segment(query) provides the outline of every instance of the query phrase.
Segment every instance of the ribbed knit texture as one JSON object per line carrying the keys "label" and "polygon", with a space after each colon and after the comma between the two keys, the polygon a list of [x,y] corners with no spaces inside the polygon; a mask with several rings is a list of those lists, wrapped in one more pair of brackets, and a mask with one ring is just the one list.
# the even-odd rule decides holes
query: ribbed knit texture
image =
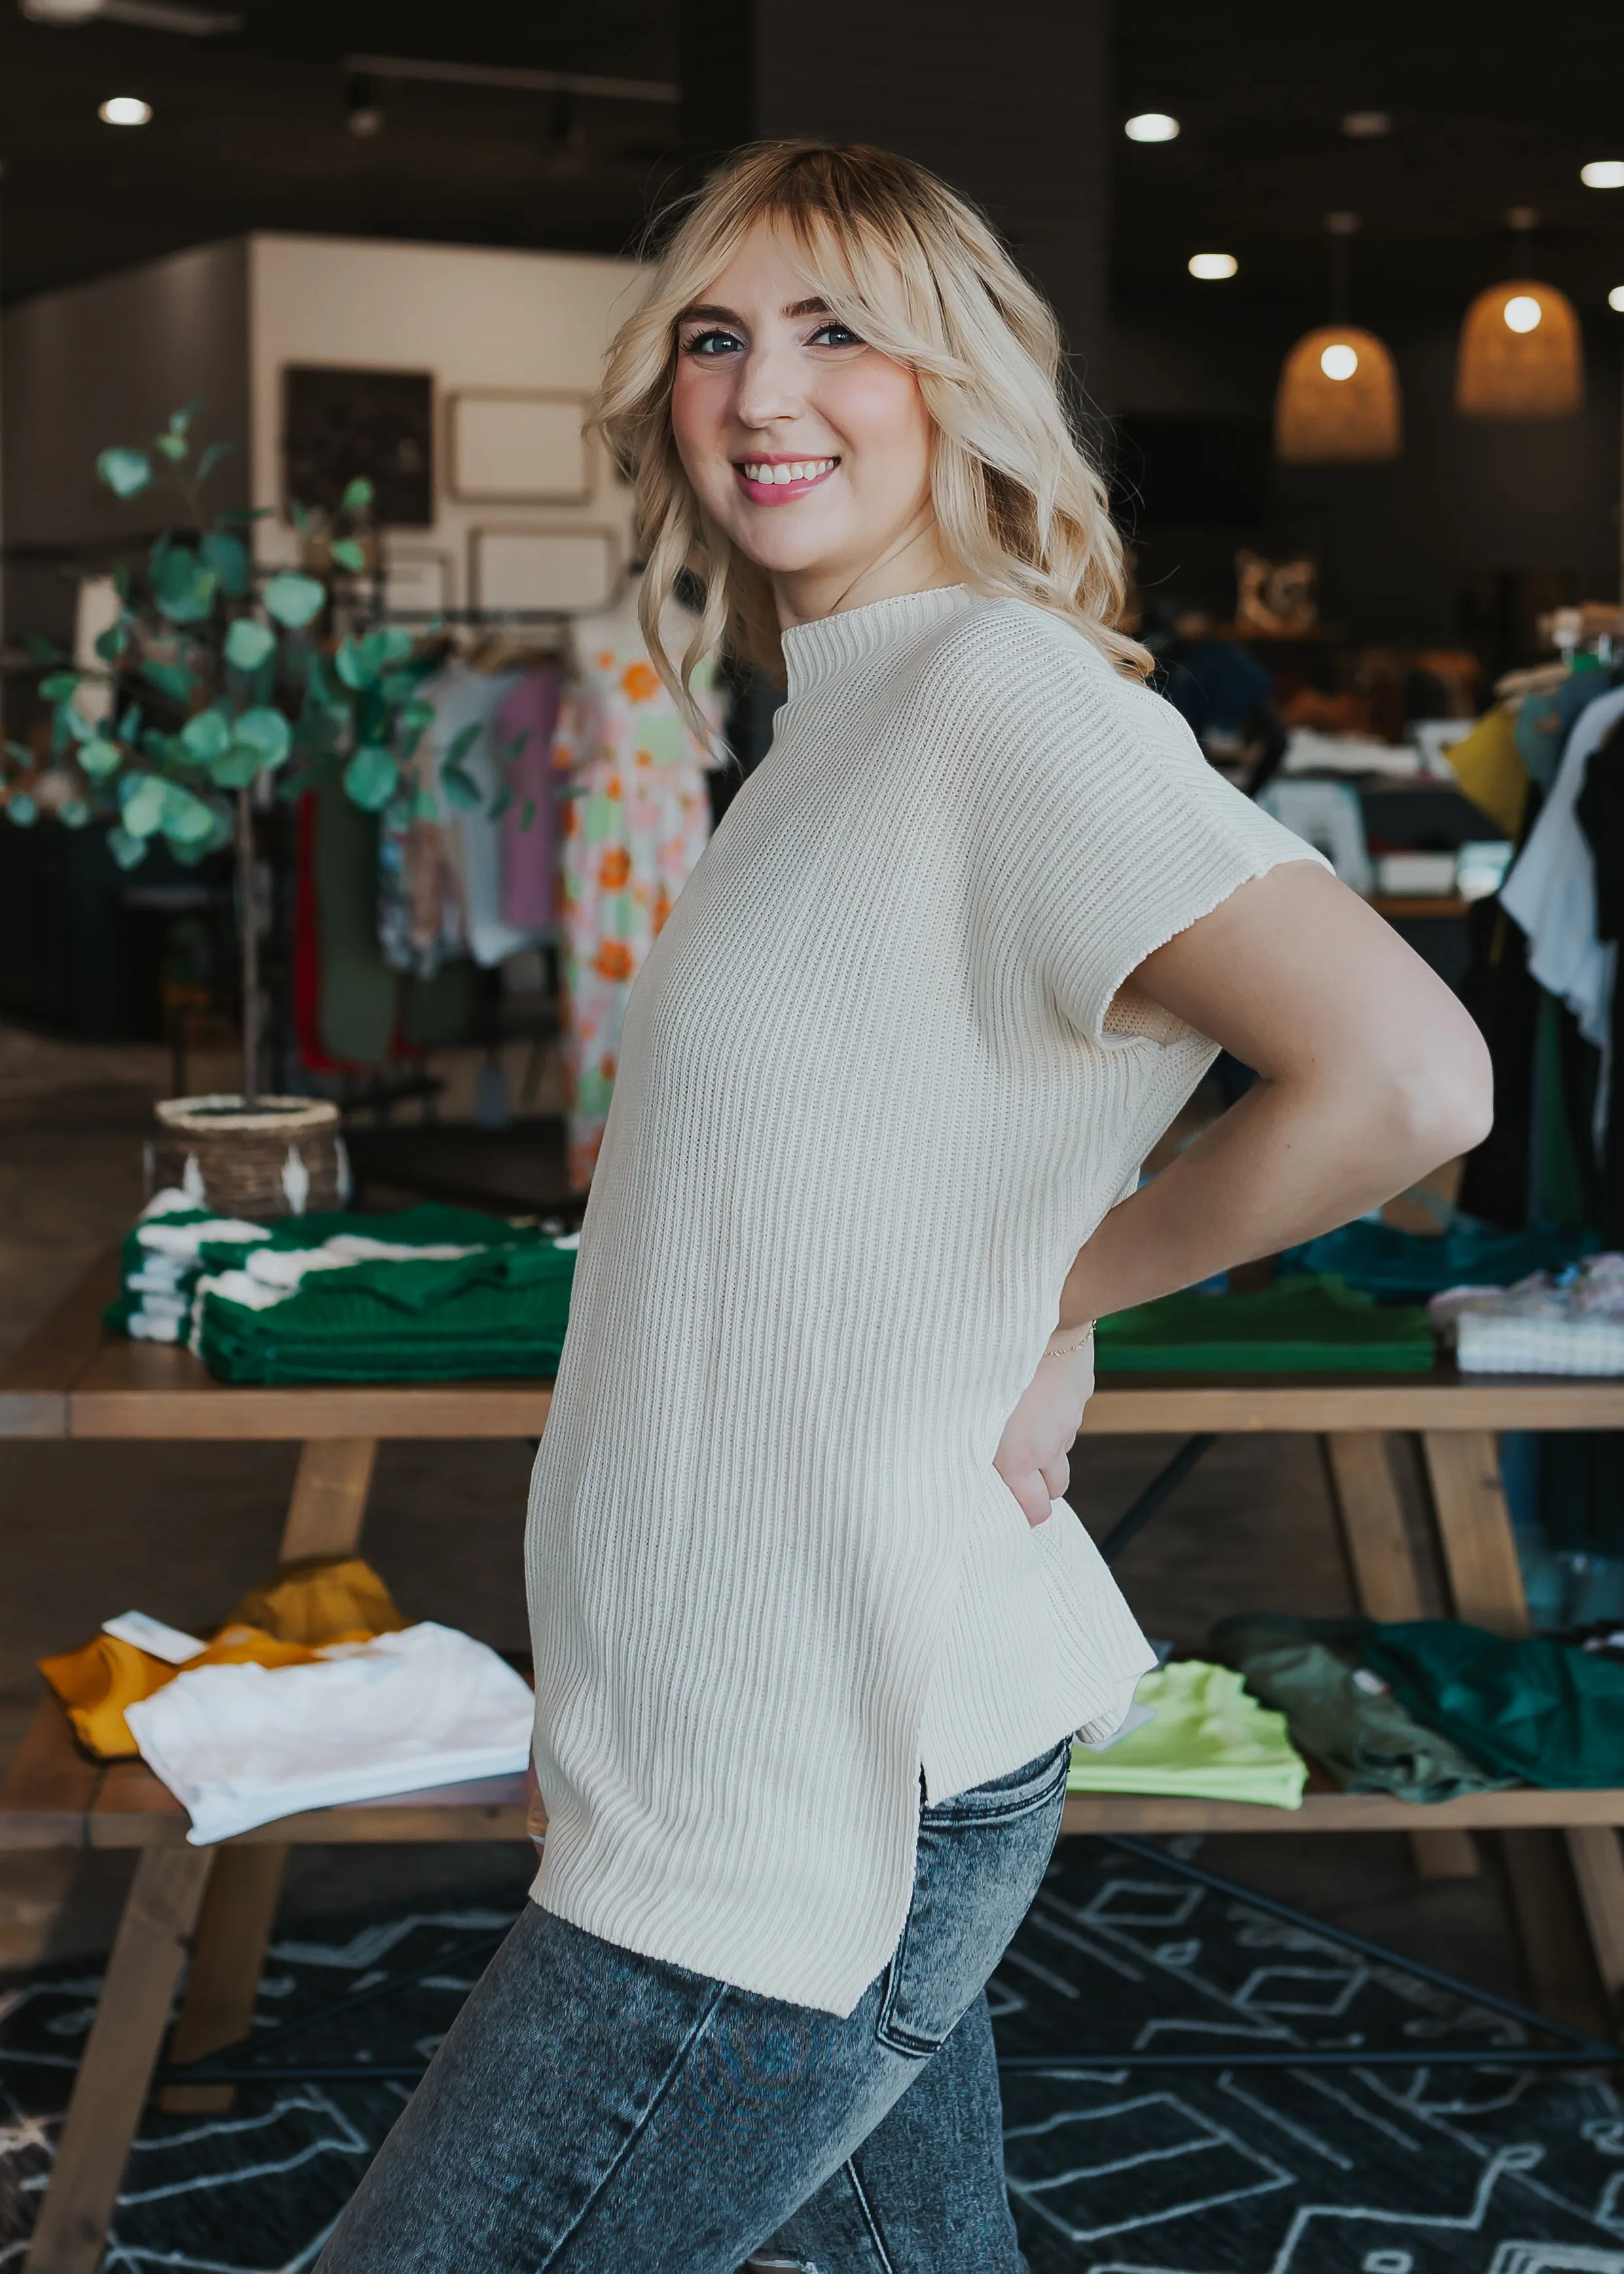
{"label": "ribbed knit texture", "polygon": [[1109,1734],[1152,1656],[1083,1527],[1063,1503],[1034,1531],[991,1465],[1004,1425],[1039,1361],[1071,1261],[1213,1058],[1213,1045],[1163,1014],[1112,1005],[1124,980],[1153,949],[1277,862],[1317,856],[1216,776],[1177,715],[1050,615],[959,587],[874,604],[788,632],[789,694],[769,754],[736,797],[650,956],[628,1005],[612,1112],[583,1234],[567,1344],[532,1484],[526,1551],[538,1690],[538,1765],[550,1823],[535,1899],[598,1937],[747,1988],[846,2015],[890,1956],[909,1902],[921,1766],[933,1800],[1021,1765],[1076,1728]]}

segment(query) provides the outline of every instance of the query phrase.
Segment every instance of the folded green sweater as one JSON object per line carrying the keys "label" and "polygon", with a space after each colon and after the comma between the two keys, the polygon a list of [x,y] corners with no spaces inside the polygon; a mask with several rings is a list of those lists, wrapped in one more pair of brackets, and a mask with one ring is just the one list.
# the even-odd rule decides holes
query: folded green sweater
{"label": "folded green sweater", "polygon": [[1095,1364],[1098,1374],[1162,1371],[1229,1372],[1427,1372],[1434,1363],[1436,1344],[1425,1311],[1417,1306],[1384,1305],[1331,1277],[1301,1276],[1250,1293],[1180,1293],[1101,1319],[1096,1329]]}

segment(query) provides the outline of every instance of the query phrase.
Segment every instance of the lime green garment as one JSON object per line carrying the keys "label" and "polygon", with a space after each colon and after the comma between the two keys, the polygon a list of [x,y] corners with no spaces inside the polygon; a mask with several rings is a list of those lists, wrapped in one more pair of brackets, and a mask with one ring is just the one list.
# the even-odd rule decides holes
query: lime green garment
{"label": "lime green garment", "polygon": [[1067,1786],[1071,1792],[1122,1793],[1244,1801],[1295,1810],[1299,1807],[1308,1770],[1288,1739],[1285,1716],[1266,1709],[1247,1693],[1241,1675],[1229,1668],[1200,1661],[1177,1661],[1144,1675],[1137,1686],[1136,1703],[1152,1709],[1155,1717],[1101,1750],[1074,1746]]}
{"label": "lime green garment", "polygon": [[1283,1280],[1259,1292],[1213,1294],[1185,1292],[1102,1318],[1096,1328],[1095,1364],[1097,1374],[1162,1371],[1238,1372],[1427,1372],[1434,1363],[1435,1342],[1424,1309],[1413,1306],[1381,1305],[1335,1277],[1307,1276]]}

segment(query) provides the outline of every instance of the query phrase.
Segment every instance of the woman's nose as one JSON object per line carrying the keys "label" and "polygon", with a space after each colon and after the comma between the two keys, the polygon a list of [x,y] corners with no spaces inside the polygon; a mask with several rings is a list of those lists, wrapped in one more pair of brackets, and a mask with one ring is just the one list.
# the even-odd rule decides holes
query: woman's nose
{"label": "woman's nose", "polygon": [[802,394],[791,360],[768,345],[753,350],[746,358],[741,373],[736,406],[741,421],[749,426],[764,426],[796,418],[803,407]]}

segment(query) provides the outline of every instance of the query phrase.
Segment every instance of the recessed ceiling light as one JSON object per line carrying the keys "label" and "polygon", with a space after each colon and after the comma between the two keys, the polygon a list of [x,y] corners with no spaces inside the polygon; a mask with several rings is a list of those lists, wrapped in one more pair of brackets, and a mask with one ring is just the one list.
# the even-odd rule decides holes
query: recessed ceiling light
{"label": "recessed ceiling light", "polygon": [[1192,276],[1202,281],[1220,281],[1232,278],[1237,272],[1238,264],[1235,256],[1226,252],[1199,252],[1190,258],[1187,267]]}
{"label": "recessed ceiling light", "polygon": [[1334,381],[1342,382],[1353,378],[1359,367],[1359,358],[1353,345],[1343,342],[1335,342],[1326,345],[1320,357],[1320,367],[1325,377]]}
{"label": "recessed ceiling light", "polygon": [[1618,312],[1624,313],[1624,284],[1613,288],[1608,294],[1608,306]]}
{"label": "recessed ceiling light", "polygon": [[1341,129],[1346,136],[1354,139],[1380,139],[1393,132],[1395,122],[1392,115],[1381,110],[1352,111],[1343,117]]}
{"label": "recessed ceiling light", "polygon": [[128,95],[117,95],[106,100],[100,105],[98,115],[103,122],[114,126],[132,127],[143,125],[152,120],[152,106],[140,98]]}
{"label": "recessed ceiling light", "polygon": [[1126,120],[1124,131],[1128,139],[1142,143],[1165,143],[1178,138],[1181,131],[1180,122],[1169,114],[1147,112],[1132,117]]}
{"label": "recessed ceiling light", "polygon": [[1581,179],[1584,185],[1595,189],[1624,189],[1624,160],[1595,161],[1581,168]]}
{"label": "recessed ceiling light", "polygon": [[1507,298],[1503,308],[1503,319],[1507,328],[1515,333],[1527,334],[1538,328],[1542,321],[1543,311],[1539,300],[1529,294],[1517,294]]}

